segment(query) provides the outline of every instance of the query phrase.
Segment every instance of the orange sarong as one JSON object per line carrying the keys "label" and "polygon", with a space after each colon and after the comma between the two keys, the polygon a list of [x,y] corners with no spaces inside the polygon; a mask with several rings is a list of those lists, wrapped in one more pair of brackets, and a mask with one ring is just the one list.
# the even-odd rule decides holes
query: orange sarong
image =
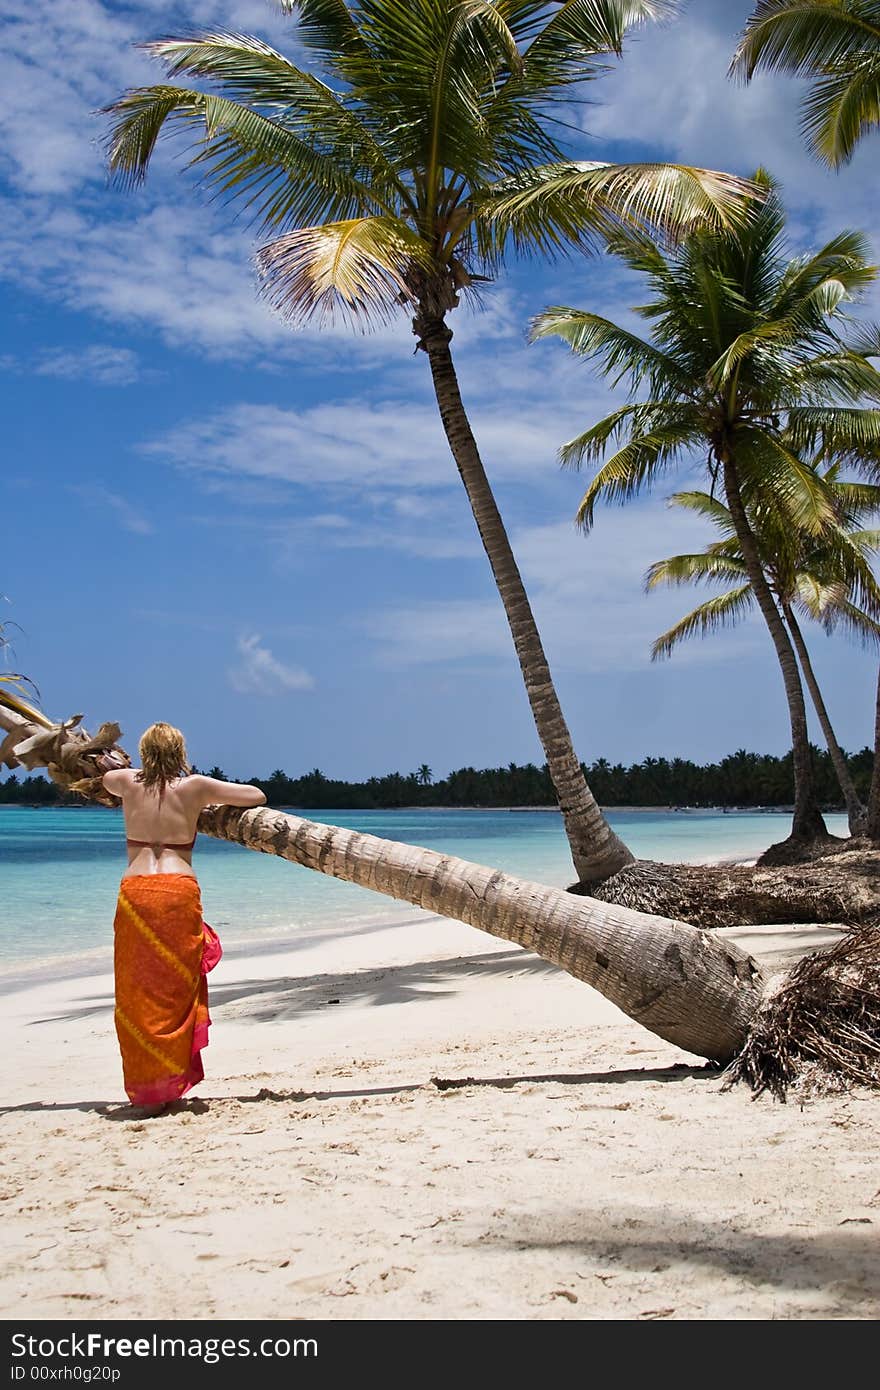
{"label": "orange sarong", "polygon": [[200,890],[197,880],[181,873],[130,876],[122,879],[114,922],[115,1024],[121,1052],[125,1090],[133,1104],[154,1105],[177,1100],[205,1077],[200,1052],[207,1046],[209,1025],[207,975],[222,955],[218,935],[203,921]]}

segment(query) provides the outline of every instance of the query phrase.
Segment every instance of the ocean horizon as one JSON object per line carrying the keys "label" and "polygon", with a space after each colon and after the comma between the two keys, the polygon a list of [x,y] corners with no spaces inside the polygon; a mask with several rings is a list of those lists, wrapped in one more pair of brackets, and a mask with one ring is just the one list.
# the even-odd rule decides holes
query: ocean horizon
{"label": "ocean horizon", "polygon": [[[0,988],[6,990],[50,977],[93,973],[110,967],[112,956],[112,927],[118,884],[126,865],[122,811],[93,806],[43,807],[0,805],[0,860],[3,892],[0,901]],[[258,855],[242,847],[200,835],[193,862],[201,884],[204,913],[232,955],[261,953],[412,921],[422,910],[271,856]],[[287,809],[306,818],[437,850],[540,882],[565,887],[575,879],[560,815],[554,808],[415,808],[369,811]],[[788,834],[791,816],[775,809],[638,808],[609,808],[608,821],[638,857],[688,864],[756,858],[768,845]],[[846,835],[846,816],[831,814],[825,819],[832,834]]]}

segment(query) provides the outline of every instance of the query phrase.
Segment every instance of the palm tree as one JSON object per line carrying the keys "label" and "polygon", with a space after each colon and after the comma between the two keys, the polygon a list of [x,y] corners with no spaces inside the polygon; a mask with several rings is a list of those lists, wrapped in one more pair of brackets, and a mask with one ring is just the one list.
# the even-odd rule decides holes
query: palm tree
{"label": "palm tree", "polygon": [[[747,514],[750,497],[772,498],[782,526],[819,536],[835,522],[834,500],[827,483],[801,456],[845,457],[863,448],[876,450],[880,434],[880,411],[863,407],[863,398],[880,401],[880,375],[865,357],[866,344],[849,347],[842,337],[845,319],[840,306],[876,277],[861,235],[844,231],[813,255],[790,259],[783,240],[784,213],[772,179],[760,169],[754,178],[767,194],[752,218],[729,230],[692,233],[679,249],[667,253],[642,238],[619,239],[617,249],[625,261],[647,278],[655,298],[636,311],[654,325],[648,340],[595,314],[570,308],[550,308],[533,323],[532,337],[561,336],[576,353],[594,361],[615,383],[628,378],[631,400],[562,448],[562,462],[575,466],[607,457],[587,489],[577,514],[581,526],[590,528],[599,497],[623,502],[650,486],[670,468],[703,455],[712,487],[722,488],[750,584],[769,629],[783,675],[792,732],[795,799],[790,851],[828,835],[814,793],[804,700],[793,643],[763,571],[759,546]],[[774,846],[773,858],[788,851]],[[644,383],[648,395],[636,399]]]}
{"label": "palm tree", "polygon": [[880,6],[876,0],[759,0],[751,14],[731,64],[731,73],[748,81],[759,70],[780,70],[816,80],[803,105],[802,130],[813,153],[834,168],[850,160],[863,134],[880,126]]}
{"label": "palm tree", "polygon": [[422,786],[430,786],[433,780],[433,772],[429,765],[423,763],[419,768],[417,774],[418,783]]}
{"label": "palm tree", "polygon": [[[752,501],[747,510],[767,581],[791,636],[819,720],[846,805],[851,834],[864,833],[866,813],[851,778],[847,762],[835,734],[796,614],[821,622],[830,631],[843,617],[852,627],[855,613],[868,625],[871,617],[858,604],[864,604],[880,617],[880,590],[871,567],[871,556],[880,546],[880,531],[863,529],[859,524],[880,511],[880,486],[840,481],[838,463],[823,474],[838,511],[838,526],[816,537],[778,526],[778,514],[772,503],[763,505]],[[653,643],[652,658],[668,657],[681,640],[732,626],[752,608],[755,598],[729,509],[708,493],[696,491],[675,494],[670,502],[711,521],[721,538],[701,552],[677,555],[650,565],[645,587],[699,583],[734,585],[695,608]]]}
{"label": "palm tree", "polygon": [[[211,807],[200,816],[199,832],[272,854],[466,922],[503,939],[516,942],[596,988],[649,1029],[689,1051],[725,1063],[743,1047],[760,1005],[765,982],[758,965],[733,943],[681,923],[601,903],[416,846],[402,844],[269,810],[263,816],[226,815],[228,808]],[[0,702],[0,728],[7,729],[8,757],[30,767],[46,765],[53,779],[90,797],[98,793],[108,758],[127,763],[127,755],[119,748],[96,748],[84,756],[81,742],[68,724],[50,724],[46,743],[35,746],[29,721]],[[103,725],[102,733],[112,729],[119,736],[118,725]]]}
{"label": "palm tree", "polygon": [[598,75],[633,25],[674,12],[667,0],[284,0],[281,7],[299,16],[299,40],[316,60],[316,71],[299,67],[257,38],[217,32],[145,44],[173,78],[188,74],[211,90],[165,84],[128,91],[107,109],[113,120],[108,146],[110,171],[123,186],[142,182],[161,131],[192,132],[196,144],[190,166],[213,193],[240,201],[261,231],[273,237],[256,254],[265,297],[293,325],[335,314],[362,330],[404,312],[428,360],[441,419],[503,602],[580,881],[599,880],[633,859],[601,814],[575,755],[525,589],[468,421],[451,355],[449,317],[463,293],[472,297],[498,273],[506,253],[549,254],[593,248],[620,225],[636,225],[671,237],[698,224],[722,225],[742,204],[743,183],[725,174],[676,165],[575,161],[563,150],[564,114],[579,84]]}
{"label": "palm tree", "polygon": [[[876,932],[871,926],[846,935],[831,948],[803,958],[782,986],[767,980],[756,962],[722,934],[702,931],[687,924],[525,881],[482,865],[266,809],[247,811],[209,806],[199,818],[198,830],[262,853],[269,853],[465,922],[502,939],[513,941],[594,987],[643,1026],[685,1050],[728,1065],[728,1082],[746,1079],[757,1093],[769,1088],[783,1098],[805,1063],[860,1084],[877,1084],[876,1057],[880,1018]],[[129,763],[127,754],[106,736],[119,726],[106,723],[84,753],[85,734],[71,729],[71,723],[52,725],[42,758],[54,781],[95,799],[104,769]],[[787,883],[789,911],[797,911],[798,895],[810,914],[819,895],[838,921],[847,883],[826,860],[819,872],[819,882],[805,885],[811,867],[776,871]],[[27,720],[4,704],[0,694],[0,725],[13,739],[10,757],[22,754],[27,766],[40,765]],[[854,905],[858,921],[877,909],[868,885],[862,885]],[[770,875],[764,873],[760,887],[765,895]]]}

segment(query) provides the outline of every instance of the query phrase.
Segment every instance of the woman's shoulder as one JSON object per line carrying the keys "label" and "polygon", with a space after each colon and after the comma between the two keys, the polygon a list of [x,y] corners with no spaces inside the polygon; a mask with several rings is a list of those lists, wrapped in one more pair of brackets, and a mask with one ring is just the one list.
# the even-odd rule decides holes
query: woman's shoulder
{"label": "woman's shoulder", "polygon": [[102,781],[104,786],[107,790],[119,794],[127,786],[131,785],[136,779],[139,769],[129,767],[110,770],[103,775]]}

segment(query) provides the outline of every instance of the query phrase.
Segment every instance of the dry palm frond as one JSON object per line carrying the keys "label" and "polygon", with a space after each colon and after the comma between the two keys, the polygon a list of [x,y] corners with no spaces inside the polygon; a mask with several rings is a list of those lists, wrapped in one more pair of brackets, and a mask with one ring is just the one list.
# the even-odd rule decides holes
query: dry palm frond
{"label": "dry palm frond", "polygon": [[404,302],[413,301],[407,282],[412,266],[431,264],[427,245],[398,218],[370,217],[299,229],[282,236],[258,250],[256,261],[268,301],[287,319],[301,325],[314,315],[319,319],[330,318],[336,313],[363,329],[391,320]]}
{"label": "dry palm frond", "polygon": [[726,1087],[746,1080],[756,1096],[768,1090],[783,1102],[790,1087],[806,1084],[814,1091],[839,1089],[850,1084],[880,1088],[880,928],[866,925],[855,928],[828,950],[812,954],[800,960],[758,1015],[746,1045],[726,1071]]}

